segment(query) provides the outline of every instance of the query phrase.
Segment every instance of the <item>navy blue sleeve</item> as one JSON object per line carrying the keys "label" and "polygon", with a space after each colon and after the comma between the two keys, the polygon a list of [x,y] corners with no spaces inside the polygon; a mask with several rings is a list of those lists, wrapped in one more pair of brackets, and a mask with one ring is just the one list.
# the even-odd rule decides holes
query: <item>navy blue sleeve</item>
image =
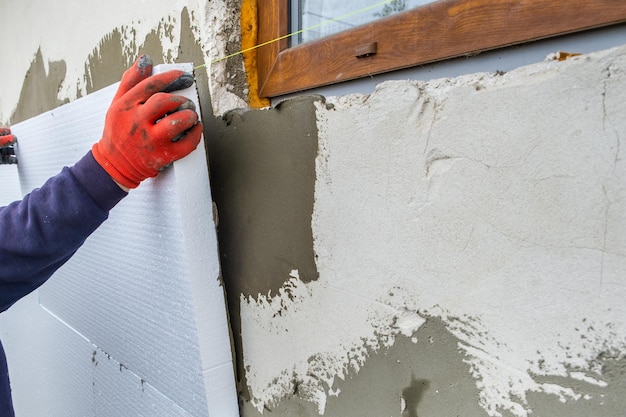
{"label": "navy blue sleeve", "polygon": [[18,300],[40,286],[61,266],[71,257],[93,231],[97,229],[108,217],[109,212],[127,193],[120,188],[100,166],[89,152],[71,168],[64,168],[61,173],[51,178],[40,188],[34,190],[23,199],[0,209],[0,312],[6,310]]}

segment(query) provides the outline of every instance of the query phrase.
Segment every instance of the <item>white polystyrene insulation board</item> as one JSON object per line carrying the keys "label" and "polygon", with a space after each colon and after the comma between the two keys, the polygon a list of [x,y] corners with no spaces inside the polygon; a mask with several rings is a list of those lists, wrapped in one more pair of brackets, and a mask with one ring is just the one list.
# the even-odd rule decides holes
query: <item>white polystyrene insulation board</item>
{"label": "white polystyrene insulation board", "polygon": [[18,175],[17,166],[15,165],[0,165],[0,207],[5,206],[12,202],[21,198],[21,192]]}
{"label": "white polystyrene insulation board", "polygon": [[116,360],[99,349],[52,314],[40,306],[36,292],[19,301],[9,310],[0,315],[0,332],[8,356],[13,398],[17,416],[53,416],[76,417],[123,416],[190,417],[190,414]]}
{"label": "white polystyrene insulation board", "polygon": [[[119,406],[98,408],[96,416],[134,415],[128,407],[136,407],[136,395],[147,387],[154,393],[170,400],[183,412],[193,416],[237,416],[238,412],[229,332],[223,289],[220,284],[217,245],[204,140],[197,149],[153,179],[146,180],[111,211],[109,219],[93,234],[79,250],[38,292],[41,307],[92,344],[101,355],[120,364],[119,368],[136,376],[130,379],[120,372],[103,377],[113,386],[140,385],[131,389],[113,389],[106,393]],[[18,138],[19,177],[23,195],[82,157],[101,136],[106,112],[117,88],[117,84],[11,127]],[[155,66],[154,73],[174,69],[193,70],[191,63]],[[192,99],[199,108],[195,86],[177,93]],[[151,411],[150,415],[174,415],[162,409]],[[29,388],[14,386],[13,391]],[[86,366],[95,366],[89,360]]]}
{"label": "white polystyrene insulation board", "polygon": [[38,294],[34,293],[21,300],[8,310],[0,315],[0,327],[2,340],[7,354],[14,406],[17,416],[41,417],[46,416],[95,417],[91,395],[94,390],[94,375],[102,371],[91,362],[94,350],[93,345],[88,341],[41,308],[38,303]]}

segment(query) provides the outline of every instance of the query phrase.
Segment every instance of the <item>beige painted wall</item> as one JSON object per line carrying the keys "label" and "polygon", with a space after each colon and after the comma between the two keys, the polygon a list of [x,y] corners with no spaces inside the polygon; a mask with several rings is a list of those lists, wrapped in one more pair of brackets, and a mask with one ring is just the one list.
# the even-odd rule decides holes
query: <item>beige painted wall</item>
{"label": "beige painted wall", "polygon": [[[292,100],[270,110],[233,110],[244,107],[241,62],[220,63],[199,74],[214,193],[220,221],[218,228],[223,270],[230,303],[244,416],[404,416],[453,415],[478,416],[618,416],[624,408],[626,317],[623,304],[626,275],[626,231],[623,151],[626,48],[591,54],[563,62],[542,62],[501,75],[474,74],[451,80],[405,81],[381,84],[374,94]],[[164,60],[191,60],[198,64],[224,54],[238,37],[236,7],[225,0],[202,3],[184,1],[99,5],[105,9],[76,18],[76,25],[61,26],[44,20],[52,11],[4,3],[0,7],[0,44],[16,62],[0,81],[0,121],[9,121],[13,114],[32,115],[36,101],[52,108],[118,76],[138,52],[146,50]],[[24,38],[13,36],[27,22],[37,22]]]}

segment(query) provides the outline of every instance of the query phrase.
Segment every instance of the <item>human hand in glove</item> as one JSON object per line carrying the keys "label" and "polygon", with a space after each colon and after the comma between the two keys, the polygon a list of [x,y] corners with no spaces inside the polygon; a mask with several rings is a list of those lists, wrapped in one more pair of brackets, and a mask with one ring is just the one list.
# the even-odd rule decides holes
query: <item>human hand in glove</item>
{"label": "human hand in glove", "polygon": [[0,148],[13,144],[15,141],[15,136],[11,134],[11,132],[9,128],[0,127]]}
{"label": "human hand in glove", "polygon": [[16,136],[12,135],[9,128],[0,127],[0,164],[13,164],[17,163],[17,159],[14,153],[14,147],[11,145],[14,145],[16,141]]}
{"label": "human hand in glove", "polygon": [[140,182],[149,177],[154,177],[165,167],[192,152],[198,146],[201,136],[202,128],[193,101],[170,92],[187,88],[193,84],[193,75],[178,70],[174,70],[152,76],[152,60],[146,55],[142,55],[123,75],[119,88],[107,112],[102,138],[91,147],[94,158],[113,179],[124,189],[136,188]]}

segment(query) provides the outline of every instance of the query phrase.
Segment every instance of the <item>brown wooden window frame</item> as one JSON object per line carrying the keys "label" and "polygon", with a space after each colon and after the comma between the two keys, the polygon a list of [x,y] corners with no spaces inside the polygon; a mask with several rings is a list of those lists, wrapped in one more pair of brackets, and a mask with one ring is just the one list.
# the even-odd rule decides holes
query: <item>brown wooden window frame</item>
{"label": "brown wooden window frame", "polygon": [[[626,22],[626,0],[440,0],[435,2],[307,43],[290,48],[288,38],[258,48],[257,52],[259,83],[259,96],[273,97],[381,73],[477,53],[555,36]],[[258,0],[258,44],[289,34],[289,0]],[[372,49],[376,49],[374,54],[363,53]]]}

